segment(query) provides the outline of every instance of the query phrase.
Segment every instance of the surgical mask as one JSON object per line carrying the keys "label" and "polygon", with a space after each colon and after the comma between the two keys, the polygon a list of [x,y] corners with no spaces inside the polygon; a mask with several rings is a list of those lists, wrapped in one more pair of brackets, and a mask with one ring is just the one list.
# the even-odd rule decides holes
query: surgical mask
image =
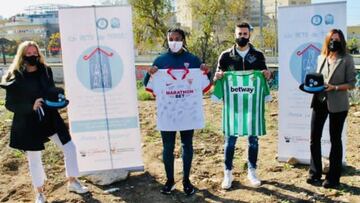
{"label": "surgical mask", "polygon": [[328,49],[333,52],[339,51],[341,48],[341,44],[340,42],[335,40],[331,40],[328,45]]}
{"label": "surgical mask", "polygon": [[248,38],[238,37],[240,38],[236,38],[235,42],[237,42],[235,43],[241,47],[245,47],[249,41],[249,39]]}
{"label": "surgical mask", "polygon": [[37,65],[38,65],[39,61],[39,56],[32,55],[30,56],[24,56],[24,60],[27,64],[32,66]]}
{"label": "surgical mask", "polygon": [[170,50],[172,51],[170,52],[176,53],[180,51],[182,49],[183,45],[183,41],[168,41],[168,45]]}

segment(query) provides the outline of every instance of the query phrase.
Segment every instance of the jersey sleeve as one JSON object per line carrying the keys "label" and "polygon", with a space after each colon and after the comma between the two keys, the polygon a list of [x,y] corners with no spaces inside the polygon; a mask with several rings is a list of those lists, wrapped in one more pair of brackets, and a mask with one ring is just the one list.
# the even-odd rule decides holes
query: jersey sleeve
{"label": "jersey sleeve", "polygon": [[158,73],[156,73],[152,75],[149,75],[149,78],[147,83],[145,87],[145,90],[150,93],[154,95],[155,97],[154,89],[154,85],[155,75]]}
{"label": "jersey sleeve", "polygon": [[265,78],[261,72],[262,76],[262,78],[264,90],[264,98],[266,102],[270,102],[272,99],[272,97],[270,93],[270,89],[266,79]]}
{"label": "jersey sleeve", "polygon": [[213,95],[212,93],[211,99],[216,102],[216,101],[220,101],[222,100],[224,95],[223,88],[223,82],[224,78],[220,79],[216,81],[215,80]]}
{"label": "jersey sleeve", "polygon": [[201,71],[201,81],[203,93],[205,93],[209,91],[211,87],[211,83],[207,75],[208,74],[203,71]]}

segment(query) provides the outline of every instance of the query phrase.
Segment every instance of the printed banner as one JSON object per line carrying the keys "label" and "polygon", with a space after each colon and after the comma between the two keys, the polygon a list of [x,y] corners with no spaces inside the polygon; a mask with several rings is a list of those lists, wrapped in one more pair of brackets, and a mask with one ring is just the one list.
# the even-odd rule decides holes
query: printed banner
{"label": "printed banner", "polygon": [[68,109],[70,132],[76,145],[80,172],[84,173],[94,171],[114,169],[143,170],[143,166],[139,125],[138,107],[135,72],[131,7],[125,6],[119,7],[113,6],[111,7],[86,7],[64,8],[59,10],[59,19],[62,48],[64,78],[66,89],[66,94],[70,102]]}
{"label": "printed banner", "polygon": [[[346,2],[336,2],[334,3],[326,3],[301,6],[287,7],[279,7],[278,26],[279,50],[279,115],[278,158],[281,161],[285,161],[291,157],[298,159],[301,163],[310,163],[310,130],[311,110],[310,106],[312,95],[303,92],[299,90],[299,86],[304,80],[306,74],[310,72],[315,72],[317,65],[317,58],[320,53],[324,39],[329,30],[333,28],[341,29],[346,37]],[[322,141],[322,152],[323,156],[328,157],[330,148],[330,141],[328,131],[328,120],[324,127],[324,131]],[[345,154],[346,138],[345,131],[343,134],[344,158]]]}

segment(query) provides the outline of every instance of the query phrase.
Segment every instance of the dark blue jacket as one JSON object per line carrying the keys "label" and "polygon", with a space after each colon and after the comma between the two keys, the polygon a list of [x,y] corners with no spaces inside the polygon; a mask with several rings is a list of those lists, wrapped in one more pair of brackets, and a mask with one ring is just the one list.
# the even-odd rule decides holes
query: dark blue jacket
{"label": "dark blue jacket", "polygon": [[[188,69],[195,68],[200,68],[201,62],[199,58],[189,52],[185,51],[179,54],[169,51],[165,53],[156,58],[153,63],[153,66],[157,66],[159,70],[162,69],[167,69],[171,68],[175,69],[190,68]],[[146,86],[150,78],[150,74],[148,72],[145,76],[143,81],[145,86]],[[210,73],[208,73],[208,77],[210,78]]]}

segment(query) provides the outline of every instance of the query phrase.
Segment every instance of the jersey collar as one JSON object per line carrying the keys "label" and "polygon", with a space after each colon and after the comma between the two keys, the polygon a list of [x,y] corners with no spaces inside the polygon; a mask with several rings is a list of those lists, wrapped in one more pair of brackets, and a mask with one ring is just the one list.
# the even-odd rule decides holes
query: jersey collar
{"label": "jersey collar", "polygon": [[[187,68],[181,68],[179,69],[174,69],[177,70],[184,70],[184,74],[182,75],[181,80],[184,80],[189,73],[189,69]],[[172,73],[173,69],[174,70],[173,68],[169,68],[167,71],[167,75],[168,73],[174,80],[178,80],[177,79]]]}

